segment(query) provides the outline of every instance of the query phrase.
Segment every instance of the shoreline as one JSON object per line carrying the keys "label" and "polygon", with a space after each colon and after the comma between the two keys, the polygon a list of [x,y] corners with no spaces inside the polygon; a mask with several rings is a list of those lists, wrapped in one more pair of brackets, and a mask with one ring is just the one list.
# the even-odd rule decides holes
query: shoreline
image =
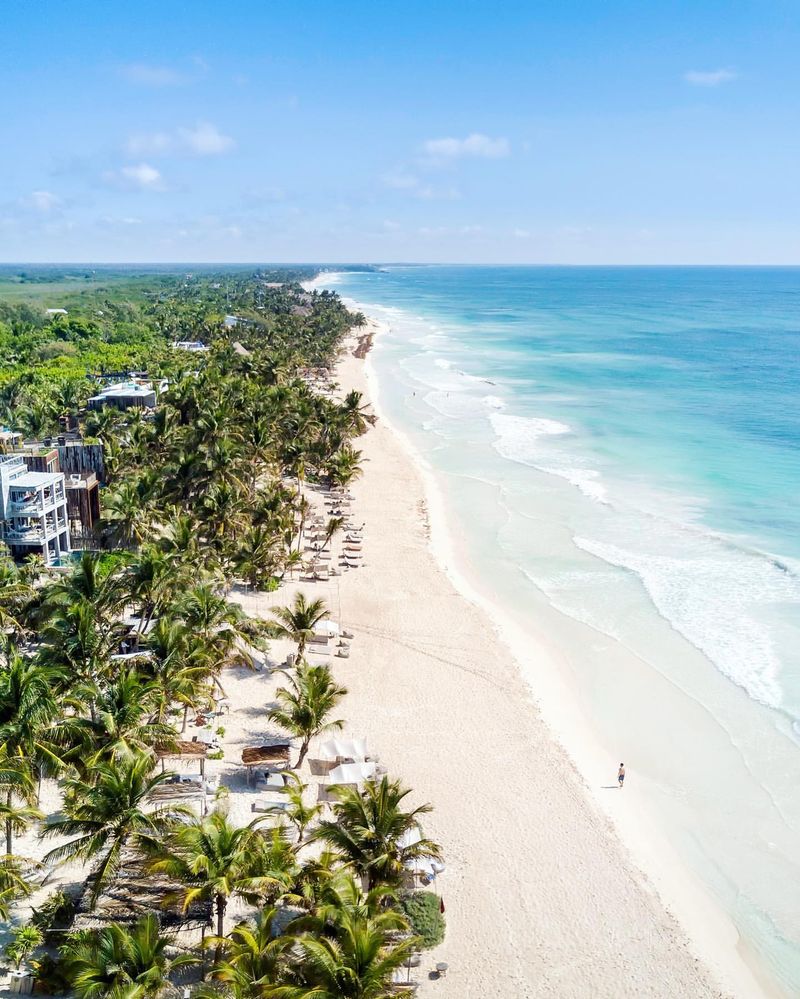
{"label": "shoreline", "polygon": [[[502,645],[507,649],[526,691],[525,711],[537,716],[541,710],[548,737],[567,756],[581,786],[581,793],[589,805],[601,812],[609,828],[630,856],[625,859],[640,890],[652,894],[654,887],[668,920],[673,910],[679,914],[680,930],[688,935],[683,944],[697,954],[727,991],[736,996],[779,995],[739,948],[744,948],[733,922],[685,866],[650,819],[632,810],[636,798],[629,794],[623,811],[620,799],[603,801],[589,786],[587,760],[593,760],[592,768],[596,773],[598,755],[616,770],[616,761],[587,736],[587,727],[581,724],[580,712],[557,651],[542,632],[535,633],[536,649],[531,655],[531,633],[524,631],[476,587],[459,566],[459,556],[446,525],[446,506],[433,471],[429,469],[402,432],[388,421],[380,406],[380,384],[371,356],[367,356],[364,378],[372,408],[402,448],[420,482],[430,523],[428,553],[462,599],[488,618],[487,624]],[[381,321],[371,319],[377,335],[381,330]],[[366,311],[362,303],[354,303],[360,311]],[[548,668],[541,670],[542,660]]]}

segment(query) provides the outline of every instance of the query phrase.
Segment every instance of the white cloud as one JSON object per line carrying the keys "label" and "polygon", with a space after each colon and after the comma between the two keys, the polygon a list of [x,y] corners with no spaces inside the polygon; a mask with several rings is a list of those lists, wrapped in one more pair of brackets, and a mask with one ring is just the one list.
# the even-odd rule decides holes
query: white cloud
{"label": "white cloud", "polygon": [[687,71],[684,75],[684,80],[694,86],[714,87],[724,83],[729,82],[737,78],[737,73],[728,69],[719,69],[712,71],[697,71],[693,70]]}
{"label": "white cloud", "polygon": [[157,88],[178,85],[185,82],[185,77],[180,73],[170,67],[141,63],[131,63],[120,68],[120,74],[129,82],[137,85]]}
{"label": "white cloud", "polygon": [[450,137],[428,140],[423,144],[423,150],[429,156],[435,159],[444,160],[470,157],[491,159],[504,158],[510,154],[511,148],[507,138],[492,138],[479,133],[473,133],[462,139]]}
{"label": "white cloud", "polygon": [[221,154],[233,148],[235,143],[232,138],[223,134],[212,124],[208,122],[200,122],[193,128],[179,128],[178,133],[179,140],[185,148],[197,155],[204,156]]}
{"label": "white cloud", "polygon": [[141,164],[123,167],[120,171],[121,176],[135,186],[145,189],[153,189],[162,186],[162,179],[159,170],[146,163],[139,163]]}
{"label": "white cloud", "polygon": [[144,162],[125,166],[116,171],[108,171],[103,174],[103,179],[110,184],[128,189],[148,191],[159,191],[164,189],[163,179],[159,170],[147,163]]}
{"label": "white cloud", "polygon": [[149,156],[163,154],[168,152],[174,147],[174,138],[165,132],[155,132],[151,133],[138,133],[129,137],[126,144],[126,150],[132,156]]}
{"label": "white cloud", "polygon": [[149,133],[138,133],[130,136],[126,144],[127,153],[132,156],[154,156],[174,154],[184,154],[200,156],[218,155],[233,149],[236,143],[231,137],[224,134],[214,125],[208,122],[198,122],[193,128],[181,127],[172,133],[160,131]]}
{"label": "white cloud", "polygon": [[31,193],[28,202],[34,209],[46,215],[61,204],[60,200],[57,196],[50,192],[45,190],[38,190]]}
{"label": "white cloud", "polygon": [[399,170],[384,175],[382,179],[384,186],[398,190],[412,190],[417,189],[420,185],[420,179],[415,175]]}
{"label": "white cloud", "polygon": [[520,239],[527,239],[531,237],[531,233],[529,230],[521,228],[517,228],[513,230],[513,237]]}
{"label": "white cloud", "polygon": [[457,188],[451,186],[446,188],[434,187],[417,176],[403,169],[399,169],[384,175],[382,179],[384,186],[394,190],[403,191],[414,197],[424,200],[456,200],[460,198],[460,193]]}
{"label": "white cloud", "polygon": [[108,226],[129,226],[142,224],[142,220],[140,218],[129,216],[118,217],[110,216],[103,216],[100,220],[101,223]]}

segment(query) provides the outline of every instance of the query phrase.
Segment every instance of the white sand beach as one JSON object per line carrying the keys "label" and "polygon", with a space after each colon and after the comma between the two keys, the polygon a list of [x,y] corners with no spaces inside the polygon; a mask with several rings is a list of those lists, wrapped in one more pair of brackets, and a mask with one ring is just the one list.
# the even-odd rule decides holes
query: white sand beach
{"label": "white sand beach", "polygon": [[[302,586],[327,599],[334,616],[355,633],[350,659],[334,660],[336,677],[350,689],[343,708],[348,732],[366,736],[388,770],[414,788],[414,801],[430,801],[435,809],[425,822],[425,831],[443,845],[448,869],[435,883],[445,902],[449,930],[443,946],[422,961],[420,994],[459,997],[759,995],[763,993],[735,952],[736,933],[697,891],[698,921],[706,928],[702,941],[690,940],[631,857],[569,758],[542,720],[517,664],[487,614],[458,591],[432,552],[427,485],[402,440],[382,418],[359,442],[366,460],[364,477],[353,486],[355,519],[367,524],[364,565],[328,582]],[[337,374],[342,387],[370,393],[364,363],[347,353]],[[253,613],[287,600],[284,591],[243,601]],[[544,645],[534,651],[544,671],[556,668],[554,653]],[[428,973],[440,959],[450,966],[445,979],[428,980]]]}
{"label": "white sand beach", "polygon": [[[354,634],[349,658],[332,658],[335,677],[350,690],[339,713],[346,720],[345,733],[364,736],[390,774],[413,788],[413,803],[430,802],[435,810],[424,820],[424,832],[442,845],[447,869],[432,886],[444,899],[448,929],[445,942],[415,969],[420,995],[446,999],[548,997],[670,997],[755,996],[764,994],[737,953],[734,929],[697,893],[676,894],[694,914],[691,939],[644,874],[540,713],[520,668],[487,612],[458,590],[435,553],[448,550],[435,497],[403,440],[380,415],[376,424],[358,443],[365,457],[363,477],[352,486],[354,520],[366,523],[363,564],[321,583],[289,583],[276,592],[238,595],[248,613],[268,616],[270,608],[288,603],[295,589],[326,599],[333,618]],[[229,670],[221,678],[231,707],[224,719],[224,759],[206,766],[230,790],[229,811],[242,823],[249,822],[258,793],[245,783],[240,751],[277,734],[265,716],[283,674],[262,667],[281,663],[292,645],[276,641],[259,671]],[[336,373],[342,391],[355,387],[369,396],[368,363],[353,356],[351,340]],[[635,789],[612,792],[634,849],[651,835],[637,820]],[[545,642],[528,649],[551,688],[557,683],[558,655]],[[651,837],[651,854],[660,854],[663,883],[683,884],[683,876]],[[59,870],[33,901],[35,905],[55,886],[86,874],[71,864]],[[55,843],[37,843],[30,835],[18,844],[21,852],[39,857]],[[45,786],[45,811],[58,809],[54,783]],[[315,789],[320,780],[306,762],[303,776]],[[450,966],[444,978],[432,973],[440,960]],[[246,913],[246,908],[232,906],[229,920]]]}

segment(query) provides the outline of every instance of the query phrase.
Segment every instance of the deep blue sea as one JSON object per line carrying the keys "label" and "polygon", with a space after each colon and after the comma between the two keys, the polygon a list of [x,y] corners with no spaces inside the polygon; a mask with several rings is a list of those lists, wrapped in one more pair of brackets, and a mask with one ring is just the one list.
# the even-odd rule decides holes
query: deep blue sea
{"label": "deep blue sea", "polygon": [[[514,267],[392,266],[378,272],[331,275],[330,285],[388,325],[372,354],[385,410],[437,474],[471,567],[521,618],[542,608],[572,623],[570,657],[598,738],[620,742],[623,728],[653,802],[689,862],[732,915],[745,938],[791,995],[800,985],[800,471],[800,268]],[[573,622],[618,643],[639,665],[582,653]]]}

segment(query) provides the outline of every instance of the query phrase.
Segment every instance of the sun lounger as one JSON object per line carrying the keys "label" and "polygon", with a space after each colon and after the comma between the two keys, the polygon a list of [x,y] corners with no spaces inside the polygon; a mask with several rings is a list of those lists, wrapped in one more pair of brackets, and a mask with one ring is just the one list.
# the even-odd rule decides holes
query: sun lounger
{"label": "sun lounger", "polygon": [[255,785],[258,790],[278,791],[282,791],[286,785],[283,775],[278,772],[268,772],[256,779]]}
{"label": "sun lounger", "polygon": [[252,812],[263,813],[282,812],[291,806],[291,802],[284,800],[277,800],[273,801],[266,799],[258,799],[252,803],[251,808]]}

